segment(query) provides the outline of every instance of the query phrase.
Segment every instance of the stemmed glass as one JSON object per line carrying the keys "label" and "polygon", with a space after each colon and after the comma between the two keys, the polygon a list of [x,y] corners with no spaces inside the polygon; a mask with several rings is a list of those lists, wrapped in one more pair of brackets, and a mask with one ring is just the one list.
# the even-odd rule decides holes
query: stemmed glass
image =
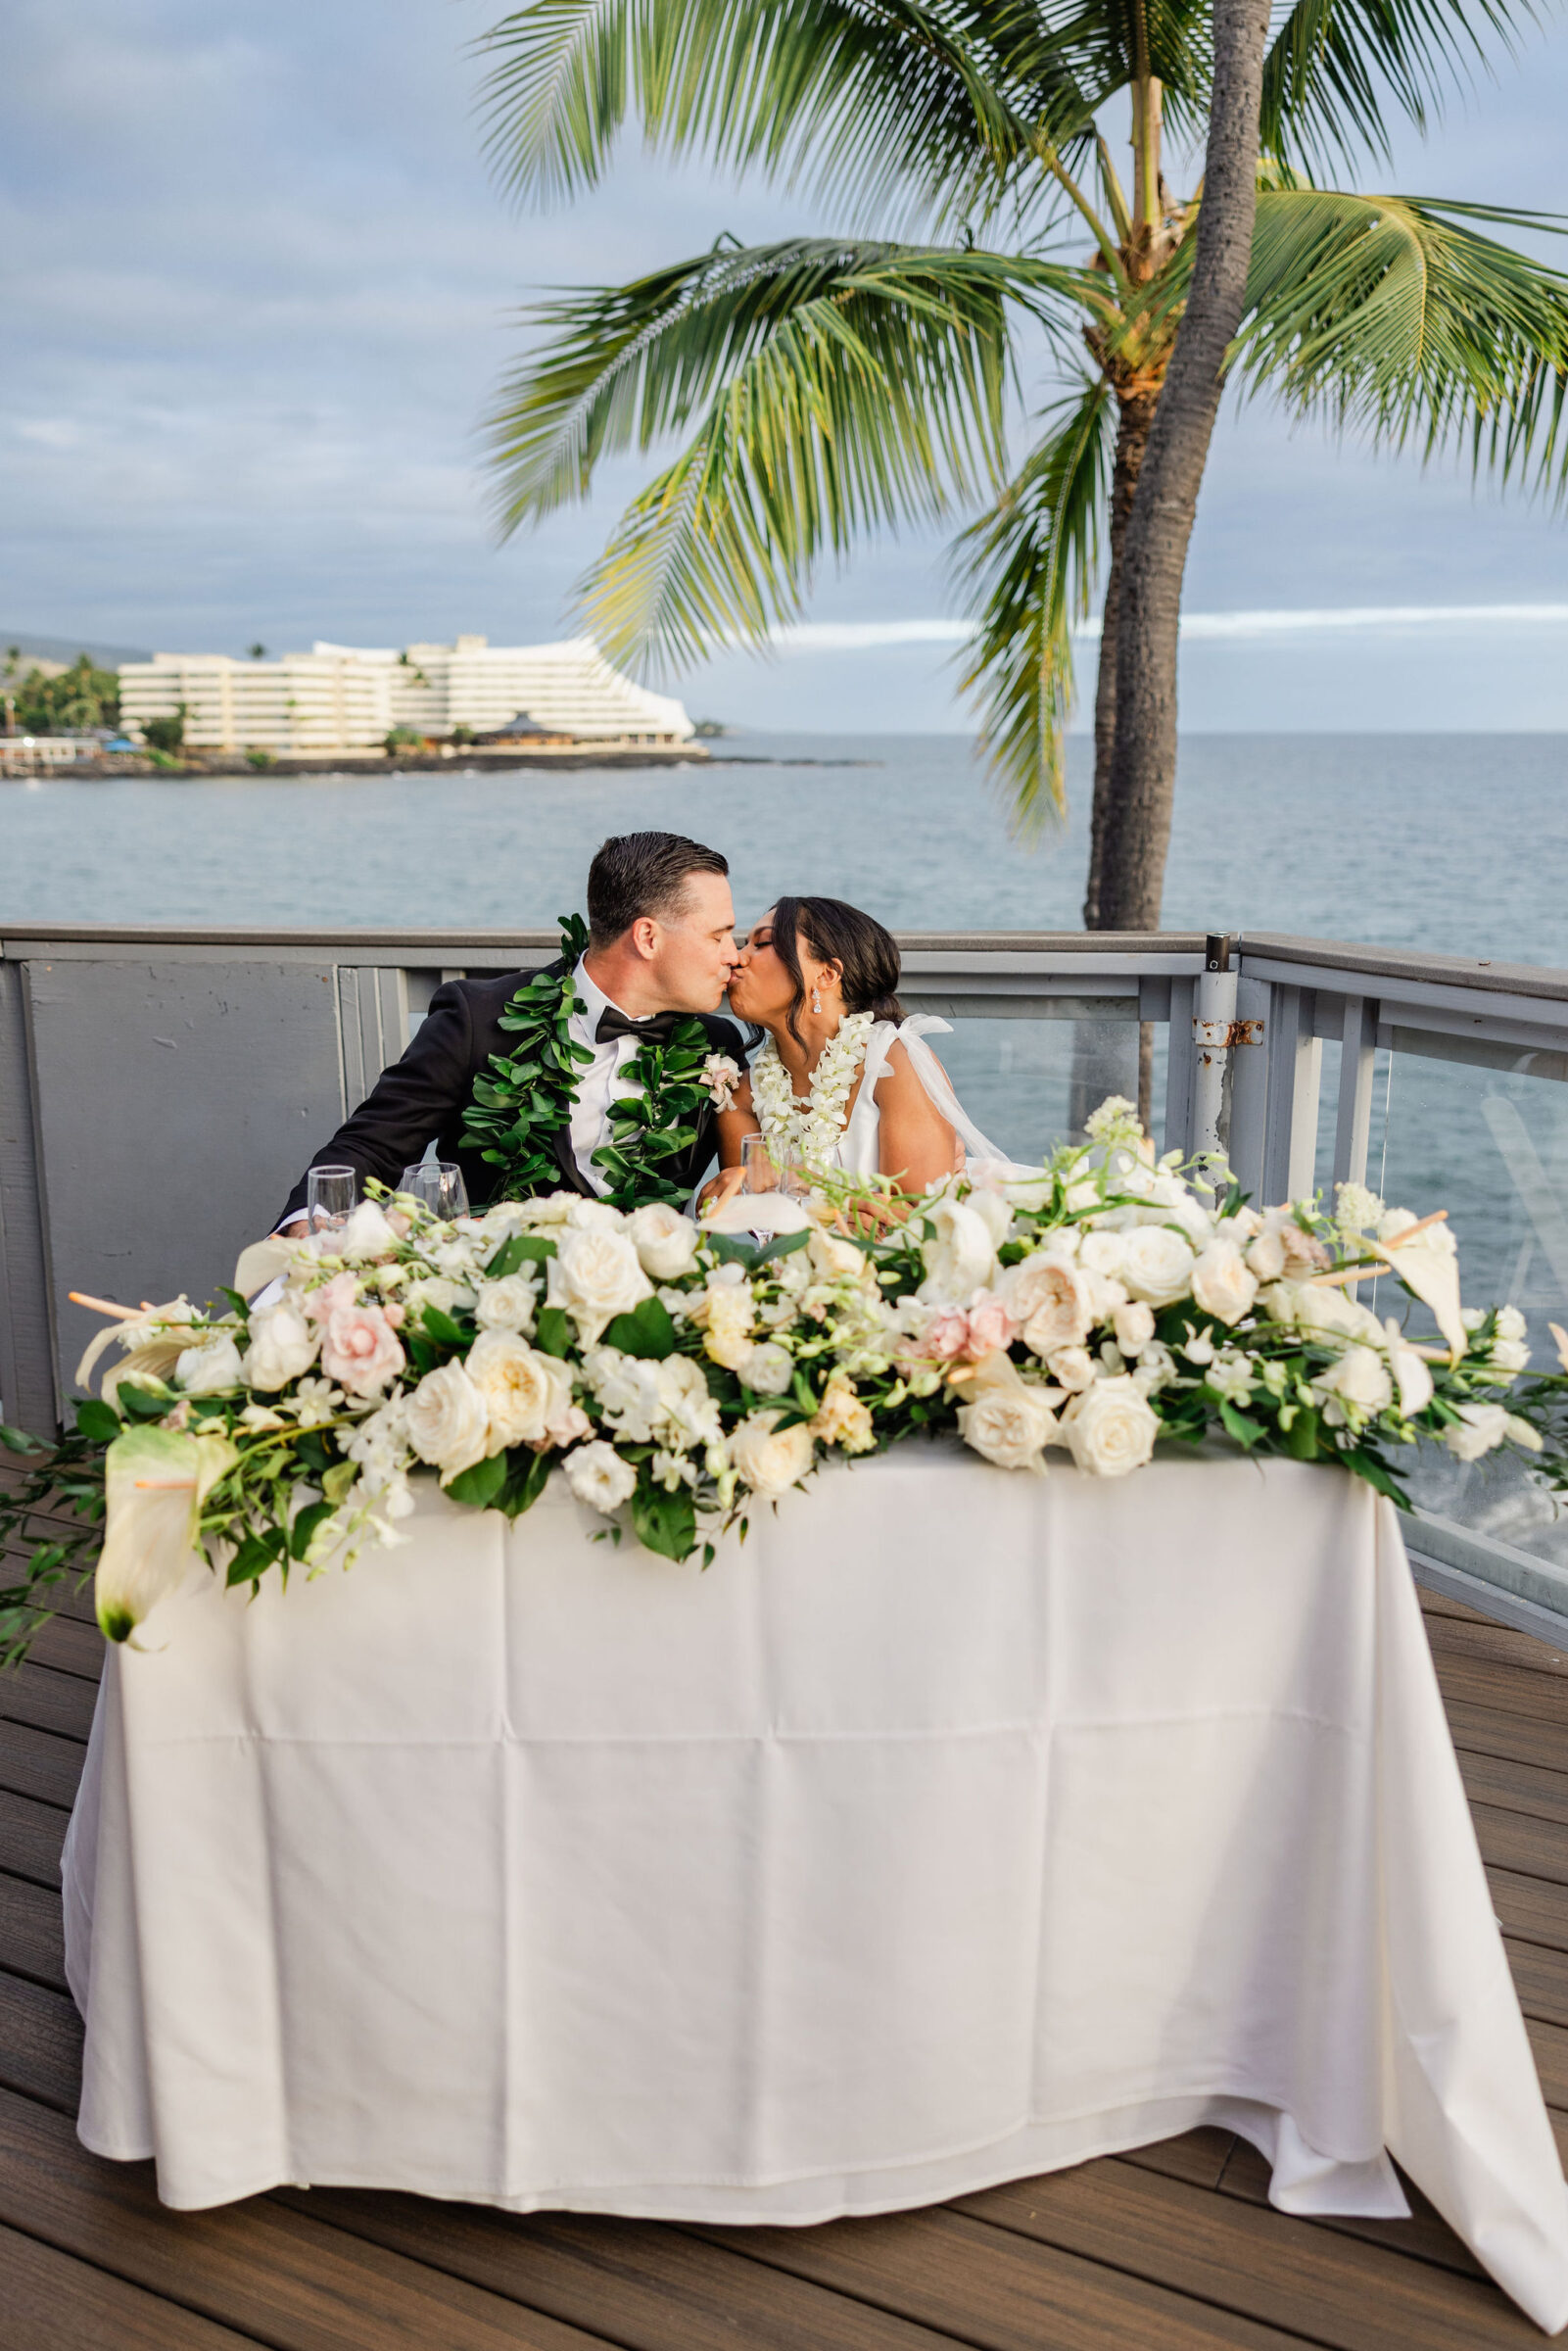
{"label": "stemmed glass", "polygon": [[741,1147],[742,1190],[749,1195],[777,1190],[788,1197],[802,1197],[807,1188],[799,1160],[772,1152],[761,1134],[744,1136]]}
{"label": "stemmed glass", "polygon": [[309,1170],[307,1183],[307,1223],[310,1234],[329,1236],[342,1230],[347,1223],[358,1198],[358,1176],[354,1167],[341,1165],[317,1165]]}
{"label": "stemmed glass", "polygon": [[427,1159],[404,1169],[398,1188],[401,1193],[410,1195],[431,1211],[439,1220],[449,1222],[467,1214],[469,1205],[464,1178],[458,1163]]}

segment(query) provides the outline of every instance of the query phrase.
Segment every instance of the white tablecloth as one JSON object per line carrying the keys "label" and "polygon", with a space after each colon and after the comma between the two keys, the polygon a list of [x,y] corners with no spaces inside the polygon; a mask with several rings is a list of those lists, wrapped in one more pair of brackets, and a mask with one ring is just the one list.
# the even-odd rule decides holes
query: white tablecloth
{"label": "white tablecloth", "polygon": [[408,1548],[248,1603],[207,1581],[161,1611],[161,1653],[112,1655],[66,1860],[68,1969],[88,2025],[80,2136],[103,2156],[155,2159],[165,2200],[201,2208],[290,2181],[717,2223],[799,2222],[917,2204],[1212,2122],[1245,2132],[1273,2161],[1273,2201],[1294,2212],[1403,2212],[1390,2148],[1522,2307],[1551,2331],[1568,2322],[1568,2200],[1483,1875],[1394,1513],[1348,1474],[1291,1463],[1170,1460],[1117,1484],[1002,1473],[943,1449],[915,1446],[818,1477],[701,1572],[602,1541],[559,1480],[516,1527],[428,1495]]}

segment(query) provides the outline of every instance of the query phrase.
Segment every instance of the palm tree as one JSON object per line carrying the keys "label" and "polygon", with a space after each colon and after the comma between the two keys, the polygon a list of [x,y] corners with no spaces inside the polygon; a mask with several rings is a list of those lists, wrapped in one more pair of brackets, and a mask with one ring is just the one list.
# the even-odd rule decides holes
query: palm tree
{"label": "palm tree", "polygon": [[[588,494],[600,458],[683,434],[686,443],[632,504],[579,588],[586,621],[614,656],[681,664],[796,618],[818,563],[874,531],[982,508],[954,543],[954,575],[975,628],[964,673],[986,754],[1025,825],[1064,803],[1063,734],[1073,696],[1071,636],[1104,574],[1087,926],[1157,928],[1174,766],[1174,612],[1166,610],[1169,678],[1146,598],[1118,659],[1126,530],[1193,280],[1201,204],[1166,187],[1162,141],[1198,137],[1214,97],[1216,50],[1202,0],[529,0],[487,35],[490,154],[519,199],[567,198],[601,178],[629,116],[654,149],[782,180],[845,206],[855,233],[746,248],[730,239],[630,285],[565,292],[537,307],[547,339],[505,384],[491,424],[502,525],[509,532]],[[1498,477],[1556,481],[1568,338],[1568,278],[1484,232],[1556,225],[1504,208],[1355,191],[1353,166],[1387,150],[1378,90],[1421,125],[1447,75],[1481,47],[1462,0],[1293,0],[1258,70],[1256,205],[1229,373],[1251,394],[1426,456],[1462,448]],[[1145,501],[1140,576],[1176,589],[1218,392],[1213,358],[1166,436],[1189,510]],[[1125,189],[1096,119],[1121,90],[1130,95],[1133,171]],[[1009,459],[1025,370],[1044,368],[1019,458]],[[1483,28],[1507,43],[1515,0],[1478,0]]]}

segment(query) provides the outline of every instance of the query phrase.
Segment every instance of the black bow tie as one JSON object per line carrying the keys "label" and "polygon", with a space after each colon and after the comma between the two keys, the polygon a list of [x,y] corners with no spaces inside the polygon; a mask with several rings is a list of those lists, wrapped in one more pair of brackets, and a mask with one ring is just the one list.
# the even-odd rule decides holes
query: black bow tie
{"label": "black bow tie", "polygon": [[676,1010],[666,1010],[641,1020],[633,1020],[611,1004],[600,1015],[595,1032],[595,1041],[599,1043],[611,1042],[623,1036],[631,1036],[642,1043],[667,1044],[682,1016]]}

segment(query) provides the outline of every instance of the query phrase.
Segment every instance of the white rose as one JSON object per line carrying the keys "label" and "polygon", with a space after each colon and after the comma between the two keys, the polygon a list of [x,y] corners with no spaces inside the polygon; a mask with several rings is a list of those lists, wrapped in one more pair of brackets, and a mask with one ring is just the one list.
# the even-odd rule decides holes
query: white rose
{"label": "white rose", "polygon": [[705,1300],[706,1352],[710,1359],[731,1369],[738,1369],[751,1349],[755,1303],[749,1282],[743,1280],[709,1282]]}
{"label": "white rose", "polygon": [[249,1326],[249,1345],[244,1366],[244,1377],[253,1389],[275,1392],[308,1370],[316,1358],[321,1336],[320,1326],[306,1317],[292,1298],[285,1296],[277,1304],[252,1316]]}
{"label": "white rose", "polygon": [[537,1353],[512,1333],[495,1330],[480,1334],[466,1360],[466,1372],[485,1403],[490,1421],[486,1451],[493,1456],[514,1445],[542,1443],[559,1402],[558,1367],[554,1359]]}
{"label": "white rose", "polygon": [[1191,1292],[1201,1310],[1229,1325],[1239,1320],[1252,1308],[1259,1285],[1256,1276],[1248,1268],[1235,1241],[1217,1235],[1207,1244],[1191,1269]]}
{"label": "white rose", "polygon": [[761,1499],[772,1499],[787,1491],[810,1469],[814,1456],[814,1441],[808,1426],[800,1422],[776,1430],[777,1411],[750,1414],[732,1433],[729,1448],[731,1462],[744,1483]]}
{"label": "white rose", "polygon": [[1001,1275],[997,1291],[1014,1322],[1021,1325],[1025,1343],[1034,1354],[1044,1357],[1060,1347],[1082,1343],[1092,1323],[1092,1303],[1088,1278],[1077,1265],[1053,1249],[1025,1258]]}
{"label": "white rose", "polygon": [[1187,1236],[1165,1224],[1142,1225],[1121,1236],[1122,1248],[1115,1272],[1132,1297],[1157,1308],[1172,1303],[1188,1293],[1195,1260]]}
{"label": "white rose", "polygon": [[790,1386],[793,1375],[793,1360],[786,1349],[775,1342],[752,1346],[737,1367],[738,1374],[744,1385],[755,1393],[775,1396],[784,1394]]}
{"label": "white rose", "polygon": [[510,1330],[526,1337],[533,1329],[538,1286],[532,1276],[519,1272],[493,1280],[482,1280],[478,1287],[474,1317],[482,1329],[494,1328]]}
{"label": "white rose", "polygon": [[1095,1476],[1110,1477],[1125,1474],[1149,1462],[1161,1424],[1143,1390],[1130,1375],[1099,1380],[1066,1410],[1064,1425],[1073,1460],[1080,1470]]}
{"label": "white rose", "polygon": [[563,1465],[568,1484],[575,1498],[607,1517],[634,1493],[637,1481],[636,1469],[605,1441],[598,1440],[576,1448],[564,1458]]}
{"label": "white rose", "polygon": [[1270,1283],[1278,1280],[1284,1272],[1286,1259],[1284,1242],[1278,1230],[1264,1230],[1253,1239],[1246,1251],[1246,1264],[1260,1282]]}
{"label": "white rose", "polygon": [[1119,1280],[1126,1236],[1118,1229],[1098,1227],[1084,1233],[1078,1249],[1079,1262],[1091,1273],[1104,1279]]}
{"label": "white rose", "polygon": [[994,1248],[999,1248],[1007,1239],[1012,1226],[1013,1211],[1011,1202],[1003,1192],[991,1186],[979,1186],[972,1188],[964,1204],[984,1223]]}
{"label": "white rose", "polygon": [[656,1281],[672,1280],[688,1272],[693,1268],[699,1236],[694,1222],[664,1203],[650,1203],[635,1211],[628,1220],[626,1229],[645,1272]]}
{"label": "white rose", "polygon": [[623,1229],[593,1223],[571,1226],[559,1237],[556,1256],[548,1261],[548,1303],[565,1309],[577,1323],[584,1346],[594,1345],[608,1322],[620,1314],[630,1312],[654,1293],[634,1246]]}
{"label": "white rose", "polygon": [[1082,1346],[1070,1346],[1057,1350],[1050,1358],[1048,1367],[1052,1379],[1060,1386],[1070,1391],[1086,1390],[1097,1377],[1094,1360]]}
{"label": "white rose", "polygon": [[1387,1362],[1377,1349],[1355,1342],[1312,1383],[1315,1392],[1326,1400],[1328,1408],[1325,1415],[1333,1425],[1343,1416],[1340,1408],[1348,1405],[1367,1414],[1382,1413],[1393,1401],[1394,1387]]}
{"label": "white rose", "polygon": [[1112,1317],[1117,1344],[1125,1357],[1136,1357],[1147,1347],[1154,1336],[1155,1317],[1151,1307],[1140,1301],[1128,1301],[1114,1307]]}
{"label": "white rose", "polygon": [[359,1203],[350,1215],[335,1252],[351,1263],[363,1263],[391,1255],[397,1250],[400,1237],[377,1203],[367,1199]]}
{"label": "white rose", "polygon": [[674,1354],[657,1365],[657,1387],[660,1410],[667,1422],[687,1437],[705,1444],[716,1444],[722,1437],[722,1415],[700,1367],[691,1358]]}
{"label": "white rose", "polygon": [[984,1387],[973,1402],[959,1407],[956,1417],[964,1442],[995,1465],[1008,1469],[1026,1469],[1044,1475],[1043,1450],[1057,1429],[1054,1413],[1039,1394],[1019,1381]]}
{"label": "white rose", "polygon": [[1501,1444],[1507,1435],[1510,1416],[1502,1405],[1471,1402],[1458,1406],[1460,1423],[1446,1427],[1441,1441],[1460,1462],[1471,1463]]}
{"label": "white rose", "polygon": [[179,1353],[174,1367],[174,1382],[188,1395],[209,1395],[226,1393],[244,1386],[244,1371],[238,1347],[232,1335],[223,1333]]}
{"label": "white rose", "polygon": [[[809,1258],[811,1269],[823,1278],[858,1277],[865,1270],[867,1262],[864,1253],[852,1242],[814,1224],[804,1255]],[[792,1256],[784,1265],[798,1264],[798,1257]]]}
{"label": "white rose", "polygon": [[1281,1282],[1259,1293],[1259,1301],[1270,1319],[1310,1331],[1344,1336],[1374,1347],[1382,1344],[1384,1332],[1375,1315],[1349,1297],[1342,1288],[1333,1285]]}
{"label": "white rose", "polygon": [[1511,1305],[1505,1305],[1497,1309],[1496,1326],[1497,1338],[1511,1345],[1528,1341],[1528,1325],[1526,1317],[1519,1309]]}
{"label": "white rose", "polygon": [[995,1249],[989,1224],[974,1207],[943,1198],[927,1214],[931,1229],[920,1248],[926,1273],[921,1294],[966,1302],[975,1290],[989,1285],[995,1265]]}
{"label": "white rose", "polygon": [[404,1401],[403,1424],[409,1443],[419,1458],[442,1472],[443,1482],[486,1458],[490,1415],[485,1399],[458,1361],[450,1361],[424,1377]]}

